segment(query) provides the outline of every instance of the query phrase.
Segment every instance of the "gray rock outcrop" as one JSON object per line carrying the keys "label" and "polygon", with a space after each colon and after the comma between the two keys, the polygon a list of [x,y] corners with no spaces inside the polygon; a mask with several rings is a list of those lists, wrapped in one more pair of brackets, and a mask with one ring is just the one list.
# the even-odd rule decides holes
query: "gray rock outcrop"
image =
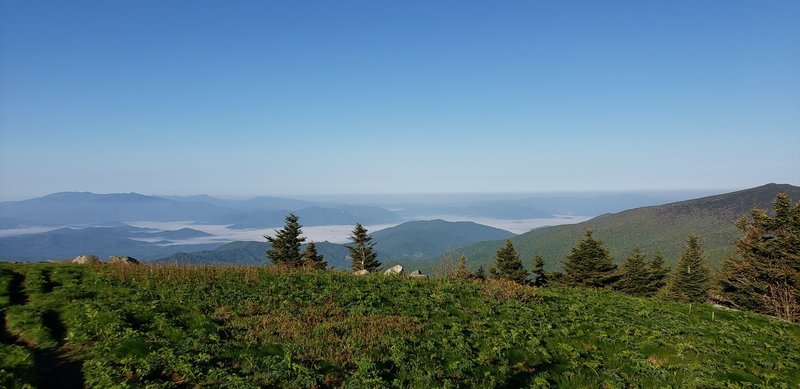
{"label": "gray rock outcrop", "polygon": [[108,258],[107,263],[110,264],[139,264],[139,261],[137,259],[127,256],[112,256]]}
{"label": "gray rock outcrop", "polygon": [[369,274],[369,271],[365,269],[364,269],[362,270],[361,270],[353,272],[353,275],[355,275],[359,276]]}
{"label": "gray rock outcrop", "polygon": [[416,270],[414,271],[408,275],[408,277],[413,278],[428,278],[428,276],[423,274],[418,270]]}
{"label": "gray rock outcrop", "polygon": [[75,257],[72,261],[73,264],[79,264],[83,265],[88,264],[99,264],[100,262],[99,258],[97,256],[93,255],[82,255]]}
{"label": "gray rock outcrop", "polygon": [[400,265],[394,265],[384,271],[384,274],[389,275],[402,275],[404,272],[403,267]]}

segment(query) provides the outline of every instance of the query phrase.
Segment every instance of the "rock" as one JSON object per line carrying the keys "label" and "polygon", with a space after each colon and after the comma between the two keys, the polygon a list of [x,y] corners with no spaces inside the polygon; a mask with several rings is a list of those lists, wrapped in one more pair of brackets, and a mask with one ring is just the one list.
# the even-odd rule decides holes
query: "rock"
{"label": "rock", "polygon": [[391,267],[384,271],[384,274],[389,275],[402,275],[404,271],[402,266],[400,265],[395,265]]}
{"label": "rock", "polygon": [[139,261],[137,259],[127,256],[111,256],[107,261],[108,264],[139,264]]}
{"label": "rock", "polygon": [[361,270],[353,272],[353,275],[355,275],[359,276],[369,274],[369,271],[365,269],[364,269],[362,270]]}
{"label": "rock", "polygon": [[74,264],[79,264],[83,265],[86,264],[99,264],[100,262],[99,258],[97,256],[93,255],[80,255],[73,259],[72,262]]}
{"label": "rock", "polygon": [[418,270],[415,270],[415,271],[409,274],[408,277],[413,278],[428,278],[428,276],[423,274]]}

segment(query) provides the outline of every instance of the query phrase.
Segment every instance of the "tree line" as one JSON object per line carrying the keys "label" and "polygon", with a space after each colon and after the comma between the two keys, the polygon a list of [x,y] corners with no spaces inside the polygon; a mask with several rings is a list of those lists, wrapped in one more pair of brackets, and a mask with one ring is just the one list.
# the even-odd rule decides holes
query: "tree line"
{"label": "tree line", "polygon": [[[743,215],[735,224],[742,234],[734,243],[734,254],[726,259],[716,275],[712,276],[699,236],[694,234],[687,236],[683,252],[674,269],[665,266],[665,259],[659,251],[650,259],[636,246],[620,266],[615,265],[608,249],[589,231],[578,241],[562,264],[563,272],[545,272],[543,256],[533,257],[531,273],[525,267],[510,238],[495,254],[494,263],[487,276],[482,266],[472,273],[466,265],[466,258],[462,257],[450,276],[464,279],[483,280],[487,278],[506,279],[520,284],[540,287],[551,285],[618,290],[635,296],[648,297],[658,296],[691,303],[713,301],[737,308],[776,316],[791,322],[800,321],[800,201],[793,205],[787,194],[781,193],[774,199],[772,217],[766,210],[755,209],[748,215]],[[314,242],[309,242],[304,251],[300,251],[304,239],[297,215],[291,214],[286,217],[286,225],[272,236],[264,236],[272,246],[266,253],[274,265],[292,268],[326,269],[327,264],[317,251]],[[371,238],[361,223],[356,225],[350,237],[352,244],[347,246],[352,262],[352,271],[376,272],[381,266]]]}
{"label": "tree line", "polygon": [[[800,322],[800,201],[793,205],[787,194],[781,193],[774,199],[772,217],[766,210],[755,209],[748,215],[743,215],[735,224],[742,234],[734,243],[734,254],[726,259],[713,278],[699,236],[692,234],[687,237],[683,252],[674,270],[666,267],[664,257],[657,251],[651,260],[636,246],[620,267],[614,264],[608,249],[590,231],[573,247],[563,263],[564,272],[544,273],[542,256],[533,257],[533,275],[525,269],[510,239],[496,252],[494,266],[489,270],[493,277],[506,279],[522,284],[542,286],[552,283],[576,287],[613,289],[643,297],[659,296],[686,302],[702,302],[713,301],[736,308],[772,315],[791,322]],[[468,273],[463,258],[456,275],[465,278],[481,278],[480,272]]]}

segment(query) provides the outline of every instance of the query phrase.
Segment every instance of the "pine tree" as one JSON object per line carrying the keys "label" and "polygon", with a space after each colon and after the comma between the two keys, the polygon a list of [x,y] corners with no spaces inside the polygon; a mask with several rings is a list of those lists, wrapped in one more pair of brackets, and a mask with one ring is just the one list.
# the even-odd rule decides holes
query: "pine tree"
{"label": "pine tree", "polygon": [[565,273],[563,280],[566,285],[602,288],[612,285],[617,280],[616,267],[613,263],[608,250],[600,240],[595,239],[592,235],[591,230],[585,232],[585,237],[574,246],[564,265]]}
{"label": "pine tree", "polygon": [[303,257],[300,251],[301,244],[305,241],[306,237],[301,237],[302,232],[298,217],[291,212],[285,219],[285,225],[282,229],[275,231],[275,236],[264,236],[271,245],[271,248],[267,250],[267,256],[274,264],[289,267],[301,267],[303,262]]}
{"label": "pine tree", "polygon": [[483,265],[480,265],[479,267],[473,275],[473,278],[481,281],[486,280],[486,273],[484,268]]}
{"label": "pine tree", "polygon": [[515,249],[511,240],[507,239],[505,245],[496,252],[495,257],[495,266],[490,269],[490,272],[494,278],[501,278],[510,280],[523,285],[528,283],[528,272],[523,266],[518,253]]}
{"label": "pine tree", "polygon": [[544,270],[544,258],[540,255],[536,255],[533,259],[533,269],[532,273],[533,279],[533,285],[538,287],[542,287],[547,285],[548,281],[548,277]]}
{"label": "pine tree", "polygon": [[461,255],[458,265],[453,273],[453,277],[461,279],[469,279],[473,277],[466,265],[466,257]]}
{"label": "pine tree", "polygon": [[660,251],[657,251],[653,259],[649,265],[649,271],[650,275],[649,280],[649,284],[645,296],[653,296],[666,286],[668,278],[671,269],[665,266],[665,260]]}
{"label": "pine tree", "polygon": [[720,293],[726,302],[739,308],[777,316],[789,321],[800,321],[800,202],[793,204],[786,193],[779,193],[773,203],[774,216],[770,216],[766,210],[752,209],[750,217],[742,216],[737,222],[737,227],[743,235],[735,242],[735,256],[727,259],[721,268],[718,282]]}
{"label": "pine tree", "polygon": [[619,290],[626,293],[637,296],[645,296],[649,294],[652,274],[646,263],[646,258],[637,245],[633,250],[631,254],[626,260],[619,270],[619,279],[615,285],[615,289]]}
{"label": "pine tree", "polygon": [[327,262],[324,261],[324,257],[317,252],[315,244],[312,240],[307,245],[304,252],[303,257],[303,266],[307,268],[324,270],[327,266]]}
{"label": "pine tree", "polygon": [[355,227],[350,238],[354,244],[354,246],[346,246],[349,250],[352,261],[352,270],[355,271],[366,270],[370,272],[376,271],[382,264],[377,260],[377,254],[374,250],[375,243],[371,242],[372,238],[368,235],[368,231],[359,222]]}
{"label": "pine tree", "polygon": [[684,251],[678,263],[669,286],[669,295],[674,298],[680,301],[691,302],[703,302],[707,301],[709,294],[709,271],[706,258],[701,245],[698,235],[691,234],[688,238]]}

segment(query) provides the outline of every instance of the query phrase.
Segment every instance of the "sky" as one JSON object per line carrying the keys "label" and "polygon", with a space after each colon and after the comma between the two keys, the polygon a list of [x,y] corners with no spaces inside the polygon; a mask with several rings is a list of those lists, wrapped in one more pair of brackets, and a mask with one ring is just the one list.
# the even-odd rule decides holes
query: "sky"
{"label": "sky", "polygon": [[800,2],[796,1],[191,1],[53,1],[1,0],[0,5],[0,200],[28,198],[61,191],[124,192],[184,195],[203,193],[224,196],[419,193],[679,190],[718,188],[741,189],[773,182],[800,185]]}

